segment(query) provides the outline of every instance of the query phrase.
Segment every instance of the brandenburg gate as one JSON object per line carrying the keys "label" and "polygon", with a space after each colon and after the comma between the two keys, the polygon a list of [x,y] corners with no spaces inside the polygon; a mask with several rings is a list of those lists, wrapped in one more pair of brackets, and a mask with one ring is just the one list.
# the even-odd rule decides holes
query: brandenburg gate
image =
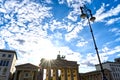
{"label": "brandenburg gate", "polygon": [[[41,63],[40,64],[42,75],[44,72],[45,69],[46,71],[45,76],[45,80],[79,80],[78,66],[79,66],[76,61],[69,61],[65,60],[65,56],[62,56],[62,57],[59,55],[57,55],[57,59],[53,60],[47,60],[43,58],[42,60],[41,58]],[[43,76],[42,79],[43,80]]]}

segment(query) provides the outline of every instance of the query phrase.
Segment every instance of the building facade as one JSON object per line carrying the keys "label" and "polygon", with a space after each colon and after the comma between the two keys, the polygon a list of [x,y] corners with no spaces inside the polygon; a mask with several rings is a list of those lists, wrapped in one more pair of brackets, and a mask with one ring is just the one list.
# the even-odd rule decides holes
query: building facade
{"label": "building facade", "polygon": [[0,80],[11,80],[12,78],[12,76],[15,70],[15,64],[17,59],[17,55],[15,51],[10,50],[6,50],[0,49]]}
{"label": "building facade", "polygon": [[[115,62],[110,62],[108,61],[104,63],[102,63],[103,67],[103,69],[107,69],[110,70],[111,74],[113,78],[113,80],[120,80],[120,58],[117,58],[116,57]],[[94,65],[96,66],[96,70],[100,70],[100,68],[99,63],[98,65]]]}
{"label": "building facade", "polygon": [[[40,66],[44,75],[45,72],[44,78],[45,76],[45,80],[79,80],[78,66],[79,66],[76,61],[68,61],[64,59],[66,57],[62,56],[62,58],[59,54],[57,57],[58,58],[54,60],[50,60],[42,59],[41,60]],[[44,80],[43,78],[42,80]]]}
{"label": "building facade", "polygon": [[40,75],[38,73],[39,67],[29,63],[25,63],[27,64],[18,65],[17,64],[16,69],[14,77],[14,80],[39,80],[38,76]]}
{"label": "building facade", "polygon": [[[91,71],[93,72],[81,73],[79,74],[80,78],[80,80],[103,80],[102,77],[101,71]],[[111,72],[109,70],[105,69],[105,71],[104,69],[105,75],[107,79],[108,80],[113,80],[112,75],[111,77]]]}

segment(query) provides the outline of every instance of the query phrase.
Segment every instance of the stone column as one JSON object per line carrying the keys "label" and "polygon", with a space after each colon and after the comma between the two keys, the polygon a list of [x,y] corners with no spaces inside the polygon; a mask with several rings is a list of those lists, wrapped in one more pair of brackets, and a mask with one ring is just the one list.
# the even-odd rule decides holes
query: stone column
{"label": "stone column", "polygon": [[16,70],[15,73],[14,80],[17,80],[18,70]]}
{"label": "stone column", "polygon": [[72,68],[68,68],[67,71],[67,76],[68,80],[72,80],[71,69]]}
{"label": "stone column", "polygon": [[34,80],[34,72],[32,71],[30,71],[30,73],[31,77],[30,75],[31,80]]}
{"label": "stone column", "polygon": [[37,71],[35,71],[35,80],[37,80]]}
{"label": "stone column", "polygon": [[62,68],[61,71],[61,80],[67,80],[67,69],[66,68]]}
{"label": "stone column", "polygon": [[23,69],[20,73],[19,78],[19,80],[23,80],[24,78],[24,71]]}
{"label": "stone column", "polygon": [[71,80],[74,80],[73,72],[73,68],[70,68],[70,73],[71,71],[70,75],[71,73]]}
{"label": "stone column", "polygon": [[58,80],[58,69],[54,68],[53,71],[53,80]]}
{"label": "stone column", "polygon": [[79,80],[78,69],[79,68],[74,68],[73,70],[73,74],[74,80]]}
{"label": "stone column", "polygon": [[77,66],[76,70],[77,74],[77,80],[79,80],[80,79],[79,74],[78,70],[79,72],[79,68]]}
{"label": "stone column", "polygon": [[65,70],[65,80],[67,80],[68,79],[67,74],[67,68],[63,69]]}
{"label": "stone column", "polygon": [[50,80],[51,78],[51,69],[49,68],[47,68],[46,73],[46,80]]}
{"label": "stone column", "polygon": [[42,67],[38,73],[38,77],[37,75],[38,79],[39,80],[43,80],[44,74],[43,76],[44,72],[44,69]]}

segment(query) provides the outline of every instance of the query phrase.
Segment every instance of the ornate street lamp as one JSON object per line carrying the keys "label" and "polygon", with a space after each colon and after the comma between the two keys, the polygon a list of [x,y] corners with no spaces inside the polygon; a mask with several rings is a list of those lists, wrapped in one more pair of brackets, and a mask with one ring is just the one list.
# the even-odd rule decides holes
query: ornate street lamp
{"label": "ornate street lamp", "polygon": [[85,6],[84,7],[80,7],[81,13],[82,13],[80,17],[84,19],[87,18],[88,22],[88,23],[92,37],[94,45],[97,55],[99,63],[101,70],[103,80],[107,80],[106,76],[105,75],[104,71],[100,58],[98,50],[94,36],[93,32],[90,21],[94,22],[96,18],[94,17],[93,16],[91,10],[89,9]]}

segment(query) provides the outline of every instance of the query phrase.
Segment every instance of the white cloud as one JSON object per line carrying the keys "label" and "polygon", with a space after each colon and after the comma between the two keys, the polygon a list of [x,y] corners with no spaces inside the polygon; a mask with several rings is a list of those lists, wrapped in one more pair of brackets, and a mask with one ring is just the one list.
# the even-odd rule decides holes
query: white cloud
{"label": "white cloud", "polygon": [[6,48],[5,47],[4,43],[5,43],[4,39],[0,38],[0,46],[1,44],[0,49]]}
{"label": "white cloud", "polygon": [[108,58],[108,56],[113,55],[118,52],[120,52],[120,46],[117,46],[112,49],[110,49],[107,47],[104,48],[102,53],[100,54],[102,62],[106,61]]}
{"label": "white cloud", "polygon": [[101,4],[103,5],[100,7],[101,8],[97,10],[95,15],[97,16],[102,14],[103,12],[104,10],[105,12],[105,4]]}
{"label": "white cloud", "polygon": [[65,0],[58,0],[59,4],[61,4],[65,3]]}
{"label": "white cloud", "polygon": [[65,24],[61,24],[63,23],[56,20],[52,20],[51,22],[50,20],[50,30],[53,31],[56,29],[65,28],[63,25]]}
{"label": "white cloud", "polygon": [[120,57],[120,54],[116,55],[119,57]]}
{"label": "white cloud", "polygon": [[119,29],[115,28],[113,28],[108,31],[115,32]]}
{"label": "white cloud", "polygon": [[[69,47],[58,47],[54,44],[52,43],[51,38],[52,37],[56,38],[57,39],[62,39],[62,34],[59,32],[57,32],[57,34],[49,36],[48,37],[47,30],[50,26],[52,32],[53,31],[56,29],[67,29],[66,25],[61,22],[60,22],[56,20],[51,21],[50,24],[46,23],[45,26],[41,25],[42,20],[47,17],[52,17],[52,14],[48,11],[52,8],[51,7],[47,7],[43,6],[27,1],[21,2],[22,3],[7,1],[4,6],[7,11],[7,13],[10,13],[11,11],[11,15],[6,15],[6,18],[10,19],[12,21],[8,23],[10,24],[6,24],[6,26],[2,28],[2,29],[0,34],[4,37],[4,40],[8,42],[9,48],[10,49],[14,49],[17,51],[18,55],[18,59],[17,64],[21,64],[30,62],[31,63],[38,65],[41,58],[49,58],[53,59],[57,57],[58,51],[64,52],[60,54],[66,55],[66,59],[71,60],[80,61],[80,54],[77,52],[72,51]],[[77,27],[79,28],[75,28],[74,33],[78,32],[83,28],[81,27]],[[5,41],[1,40],[1,44],[4,46],[0,48],[2,48],[5,47],[4,42]],[[66,54],[69,53],[75,53],[71,55]],[[78,26],[79,26],[79,23],[75,24]],[[16,19],[14,18],[15,16],[16,18]],[[59,41],[58,44],[60,44]],[[10,4],[11,3],[13,4]],[[27,4],[28,3],[30,4]],[[8,7],[9,6],[11,7]],[[67,53],[64,53],[65,52]]]}
{"label": "white cloud", "polygon": [[[12,21],[8,23],[10,24],[6,24],[6,26],[1,28],[0,34],[1,34],[4,39],[3,41],[2,39],[1,42],[1,48],[5,48],[4,40],[5,40],[7,43],[8,41],[9,49],[15,49],[18,53],[18,57],[20,57],[17,64],[21,62],[25,62],[24,63],[28,61],[28,63],[30,59],[34,61],[33,62],[33,63],[37,61],[33,60],[33,59],[38,59],[38,57],[45,57],[48,53],[52,55],[53,49],[51,49],[53,46],[51,42],[45,38],[47,36],[47,32],[43,30],[42,29],[41,21],[45,18],[50,17],[52,17],[51,13],[48,11],[52,8],[48,7],[42,6],[32,2],[29,2],[29,0],[24,1],[20,3],[16,1],[6,1],[4,5],[4,10],[6,10],[6,12],[3,12],[6,14],[5,17],[6,18],[11,20]],[[27,25],[27,27],[25,23],[30,22]],[[47,28],[47,26],[43,28]],[[10,15],[6,15],[9,14],[10,12]],[[41,51],[41,52],[39,51],[40,49]],[[46,47],[41,47],[44,46]],[[37,53],[40,52],[39,54]],[[55,54],[54,52],[53,54]],[[55,49],[54,50],[55,52]],[[41,55],[42,54],[44,55]],[[36,56],[33,56],[34,55]]]}
{"label": "white cloud", "polygon": [[76,22],[78,17],[76,14],[79,14],[77,12],[73,11],[72,10],[68,16],[68,20],[69,19],[75,22]]}
{"label": "white cloud", "polygon": [[[87,57],[83,57],[82,55],[80,63],[81,65],[80,66],[80,70],[84,69],[82,68],[87,68],[87,70],[82,72],[87,72],[95,70],[95,69],[94,65],[99,64],[98,57],[96,53],[89,53],[85,56]],[[99,52],[99,54],[101,62],[103,62],[107,61],[110,55],[114,55],[115,53],[120,52],[120,46],[117,46],[112,49],[108,48],[109,47],[104,47],[102,50],[102,52]],[[119,56],[119,55],[118,54],[118,56]],[[89,66],[89,67],[88,68],[88,66]]]}
{"label": "white cloud", "polygon": [[120,20],[120,17],[112,19],[111,19],[106,22],[106,25],[110,25],[114,23],[115,22]]}
{"label": "white cloud", "polygon": [[105,12],[105,6],[106,8],[105,4],[103,4],[100,9],[97,10],[95,15],[97,23],[99,21],[103,21],[105,18],[118,15],[120,13],[119,8],[120,10],[120,5],[117,5],[116,7],[109,10]]}
{"label": "white cloud", "polygon": [[61,55],[65,55],[67,60],[76,61],[78,61],[78,63],[81,59],[82,55],[80,53],[72,51],[69,47],[65,46],[63,47],[59,47],[59,50]]}
{"label": "white cloud", "polygon": [[91,0],[67,0],[67,2],[68,6],[73,7],[74,7],[75,4],[81,5],[82,7],[82,5],[87,3],[91,3]]}
{"label": "white cloud", "polygon": [[6,13],[6,10],[4,8],[0,8],[0,12]]}
{"label": "white cloud", "polygon": [[78,37],[78,33],[84,28],[80,25],[82,23],[79,23],[75,25],[72,25],[69,27],[74,26],[74,29],[65,35],[65,37],[66,41],[70,41],[71,39],[76,38]]}
{"label": "white cloud", "polygon": [[40,63],[40,59],[43,58],[49,59],[47,58],[51,59],[55,59],[58,53],[58,49],[52,44],[50,40],[41,38],[39,38],[38,40],[34,40],[38,42],[35,42],[31,41],[31,39],[27,39],[29,40],[23,44],[25,45],[20,47],[19,45],[19,49],[24,50],[27,52],[24,54],[22,54],[22,59],[19,60],[18,59],[18,63],[21,62],[20,60],[24,59],[22,60],[27,60],[24,62],[31,62],[29,63],[33,62],[31,63],[39,65],[38,64]]}
{"label": "white cloud", "polygon": [[[81,57],[80,59],[81,55],[79,53],[75,52],[74,52],[67,47],[57,47],[53,45],[50,41],[46,39],[46,40],[44,39],[39,41],[41,42],[40,43],[29,45],[24,47],[24,48],[27,47],[26,49],[23,49],[27,51],[24,55],[22,52],[22,58],[18,59],[17,64],[25,63],[29,63],[27,62],[32,63],[38,65],[40,63],[40,59],[42,58],[51,59],[56,59],[58,54],[59,54],[59,50],[60,51],[60,55],[65,55],[67,60],[76,61],[80,61]],[[69,53],[73,53],[74,54],[69,54]],[[32,46],[34,47],[29,47]],[[31,48],[33,49],[30,49]],[[29,49],[31,50],[28,50]]]}
{"label": "white cloud", "polygon": [[[7,42],[9,49],[14,49],[17,51],[18,55],[18,59],[17,64],[27,63],[29,62],[37,65],[40,63],[40,59],[44,57],[44,58],[48,58],[55,59],[60,50],[60,54],[62,55],[65,55],[67,60],[77,61],[79,65],[80,63],[85,64],[80,66],[80,70],[84,68],[87,68],[86,71],[93,70],[93,65],[98,63],[97,56],[97,55],[92,53],[88,53],[86,57],[83,58],[82,54],[81,53],[72,51],[69,47],[70,46],[59,45],[63,43],[58,42],[61,38],[63,41],[64,36],[66,41],[71,41],[71,40],[79,37],[78,34],[83,28],[81,22],[75,23],[73,25],[72,20],[74,23],[77,19],[77,15],[80,13],[76,10],[78,10],[78,4],[83,4],[81,3],[87,2],[91,3],[91,0],[84,0],[83,2],[80,0],[67,0],[69,6],[74,7],[74,11],[70,12],[68,16],[66,18],[72,21],[65,21],[65,19],[64,18],[62,23],[62,21],[54,20],[52,13],[49,11],[53,8],[51,7],[47,7],[43,5],[32,2],[31,2],[28,0],[24,0],[23,2],[13,1],[6,1],[5,5],[1,8],[1,11],[6,14],[5,15],[4,17],[11,20],[11,22],[10,22],[3,27],[1,28],[0,35],[2,35],[0,39],[0,48],[5,48],[5,41]],[[102,20],[107,17],[118,14],[117,9],[119,12],[119,6],[118,6],[110,11],[103,13],[105,10],[105,6],[103,3],[103,6],[97,11],[96,15],[102,17],[99,19],[97,19],[97,21]],[[115,48],[111,50],[110,51],[107,47],[103,49],[103,53],[100,53],[100,54],[102,61],[102,62],[107,60],[108,56],[107,58],[106,55],[111,55],[115,53],[115,52],[119,52],[119,48],[120,48],[119,46]],[[49,23],[42,24],[42,21],[48,18],[52,18]],[[54,35],[52,32],[56,30],[60,30],[60,29],[66,31],[64,35],[61,32],[56,32]],[[79,43],[78,42],[77,46],[83,46],[89,42],[84,41]],[[114,11],[116,12],[108,15],[110,16],[103,16],[103,14],[108,14],[106,13],[111,12]],[[52,34],[48,36],[48,31],[47,33],[48,28],[51,32]],[[46,0],[46,3],[52,3],[51,0]],[[61,4],[64,3],[64,0],[59,0]],[[55,45],[52,40],[55,39]],[[107,53],[107,54],[105,53],[106,51]],[[90,68],[87,67],[90,66]]]}
{"label": "white cloud", "polygon": [[81,47],[85,46],[88,42],[86,41],[79,41],[77,45],[75,46]]}
{"label": "white cloud", "polygon": [[52,3],[52,0],[45,0],[46,3]]}
{"label": "white cloud", "polygon": [[116,42],[120,41],[120,37],[118,38],[114,41],[118,41]]}
{"label": "white cloud", "polygon": [[110,50],[108,47],[104,47],[102,50],[103,53],[104,51],[104,53]]}
{"label": "white cloud", "polygon": [[116,28],[113,28],[108,31],[115,33],[116,36],[120,36],[120,29]]}
{"label": "white cloud", "polygon": [[[62,31],[62,29],[66,31],[65,34],[65,39],[66,41],[70,41],[70,40],[78,37],[78,33],[84,28],[81,26],[83,24],[80,22],[78,22],[74,24],[73,25],[71,21],[68,21],[66,25],[65,20],[62,21],[64,22],[62,22],[55,20],[51,20],[50,24],[49,24],[51,32],[52,31],[60,29],[59,30],[61,29]],[[61,38],[60,36],[59,38]],[[62,35],[61,34],[61,36],[62,36]],[[54,36],[53,35],[53,37],[54,37]]]}

